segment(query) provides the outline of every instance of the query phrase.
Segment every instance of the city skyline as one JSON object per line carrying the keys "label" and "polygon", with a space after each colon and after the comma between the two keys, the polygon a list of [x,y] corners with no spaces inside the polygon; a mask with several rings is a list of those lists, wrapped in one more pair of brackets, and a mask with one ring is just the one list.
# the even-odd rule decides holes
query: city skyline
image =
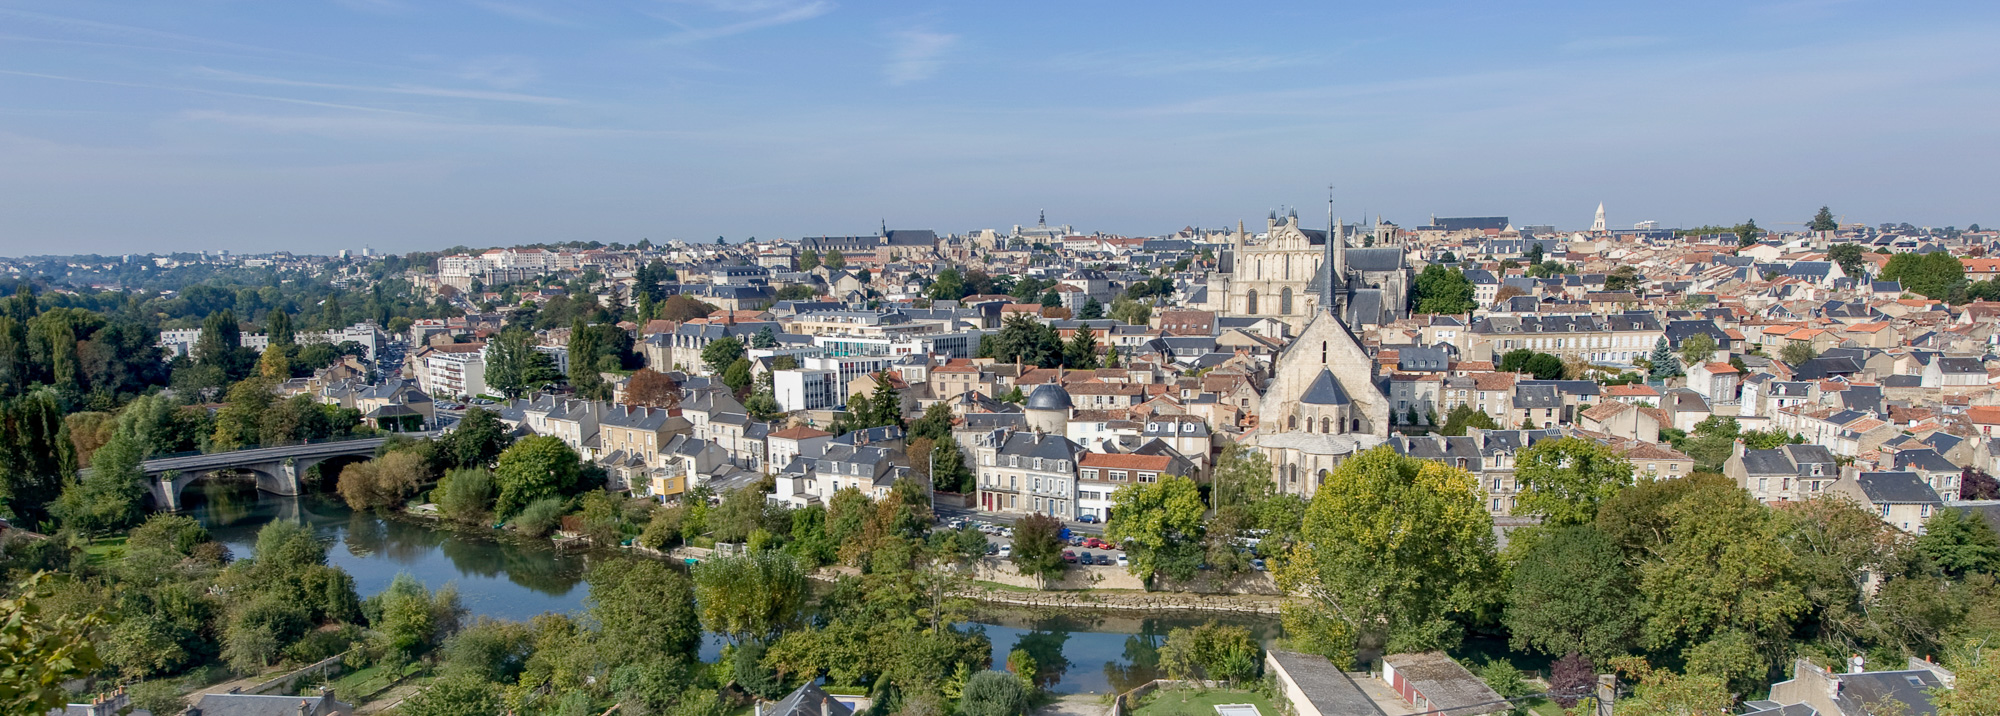
{"label": "city skyline", "polygon": [[1517,223],[1583,229],[1601,201],[1614,228],[1652,219],[1667,227],[1755,220],[1773,230],[1792,229],[1823,204],[1850,221],[1962,226],[1982,221],[1997,61],[1980,51],[1997,12],[1986,5],[1817,2],[1629,8],[1553,3],[1503,11],[1461,6],[1350,8],[1286,5],[1214,15],[1190,6],[1159,6],[1143,17],[1116,7],[973,7],[754,0],[588,6],[487,1],[442,5],[355,0],[293,7],[0,3],[0,87],[11,99],[0,120],[0,255],[251,250],[409,250],[569,241],[708,240],[870,233],[881,224],[953,232],[1027,224],[1044,208],[1053,223],[1139,236],[1259,220],[1267,209],[1289,204],[1318,220],[1328,180],[1340,185],[1336,210],[1351,221],[1381,215],[1408,227],[1435,216],[1508,215]]}

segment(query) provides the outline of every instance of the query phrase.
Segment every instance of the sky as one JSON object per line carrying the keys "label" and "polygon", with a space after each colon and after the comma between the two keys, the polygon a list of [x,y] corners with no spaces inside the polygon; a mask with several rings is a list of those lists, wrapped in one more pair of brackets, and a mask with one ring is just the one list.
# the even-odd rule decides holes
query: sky
{"label": "sky", "polygon": [[1614,227],[1651,219],[1675,227],[1745,220],[1784,230],[1826,205],[1846,221],[1941,226],[2000,221],[1992,206],[2000,148],[2000,3],[1807,0],[1708,2],[935,2],[811,0],[190,0],[134,2],[0,0],[0,255],[193,251],[405,251],[557,241],[713,240],[873,233],[882,225],[960,233],[1037,221],[1134,236],[1260,222],[1271,209],[1296,206],[1309,225],[1324,225],[1330,184],[1336,212],[1421,226],[1432,216],[1509,216],[1517,223],[1586,229],[1600,201]]}

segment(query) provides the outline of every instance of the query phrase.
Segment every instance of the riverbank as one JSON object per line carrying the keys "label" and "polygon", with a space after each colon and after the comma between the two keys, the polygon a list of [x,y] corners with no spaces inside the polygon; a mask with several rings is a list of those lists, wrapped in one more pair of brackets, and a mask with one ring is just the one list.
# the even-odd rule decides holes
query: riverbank
{"label": "riverbank", "polygon": [[1278,615],[1286,598],[1267,595],[1211,595],[1177,592],[1151,592],[1130,590],[1033,591],[999,585],[978,585],[974,588],[957,591],[954,596],[992,604],[1043,609],[1103,610],[1153,612],[1204,612],[1251,615]]}

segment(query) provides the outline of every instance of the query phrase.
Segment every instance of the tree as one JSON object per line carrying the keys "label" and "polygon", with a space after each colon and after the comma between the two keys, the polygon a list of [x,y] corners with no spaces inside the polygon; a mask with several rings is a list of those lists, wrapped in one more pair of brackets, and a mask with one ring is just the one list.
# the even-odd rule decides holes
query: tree
{"label": "tree", "polygon": [[2000,499],[2000,482],[1984,471],[1974,467],[1968,467],[1961,471],[1961,499],[1970,500],[1987,500]]}
{"label": "tree", "polygon": [[798,258],[799,271],[810,271],[821,265],[821,258],[819,252],[813,249],[808,248],[801,252]]}
{"label": "tree", "polygon": [[557,375],[552,358],[534,349],[535,339],[533,333],[514,325],[505,329],[489,343],[486,353],[486,383],[508,397],[515,397],[529,389],[560,380],[561,376]]}
{"label": "tree", "polygon": [[965,685],[958,712],[962,716],[1022,716],[1027,712],[1032,695],[1028,686],[1014,676],[1003,671],[987,670],[972,675]]}
{"label": "tree", "polygon": [[577,453],[559,438],[552,436],[529,436],[518,441],[499,455],[494,475],[500,489],[496,509],[497,516],[504,519],[513,515],[532,502],[565,494],[575,487],[580,471]]}
{"label": "tree", "polygon": [[1954,286],[1960,284],[1964,277],[1963,264],[1949,252],[1939,251],[1925,254],[1914,253],[1898,254],[1891,257],[1878,276],[1881,280],[1900,281],[1904,289],[1933,299],[1945,299]]}
{"label": "tree", "polygon": [[932,451],[933,462],[932,477],[935,489],[946,492],[969,493],[975,489],[975,477],[964,461],[963,455],[955,441],[947,438],[938,441]]}
{"label": "tree", "polygon": [[1622,654],[1636,632],[1635,582],[1617,545],[1589,524],[1575,524],[1540,534],[1515,568],[1507,598],[1504,621],[1510,633],[1510,645],[1517,650],[1533,649],[1548,654],[1581,653],[1599,657]]}
{"label": "tree", "polygon": [[741,340],[733,336],[726,336],[714,340],[702,348],[700,353],[702,360],[708,371],[721,372],[746,355],[745,346]]}
{"label": "tree", "polygon": [[1192,579],[1200,563],[1204,530],[1202,518],[1205,508],[1198,488],[1190,477],[1162,476],[1158,482],[1120,486],[1113,494],[1114,505],[1105,532],[1108,538],[1126,546],[1131,573],[1147,580],[1161,573],[1179,581]]}
{"label": "tree", "polygon": [[1093,297],[1086,300],[1085,304],[1080,308],[1077,317],[1082,320],[1094,320],[1104,318],[1105,314],[1105,306],[1095,298]]}
{"label": "tree", "polygon": [[1679,675],[1667,670],[1652,668],[1644,659],[1636,657],[1622,657],[1611,661],[1618,672],[1629,674],[1635,682],[1632,697],[1618,702],[1617,716],[1726,716],[1734,699],[1725,681],[1718,677],[1697,674]]}
{"label": "tree", "polygon": [[659,319],[683,323],[692,319],[705,317],[717,311],[718,307],[706,303],[686,294],[674,294],[659,305],[658,314]]}
{"label": "tree", "polygon": [[456,631],[465,611],[460,603],[456,587],[449,583],[432,592],[407,572],[397,574],[385,591],[369,599],[368,611],[376,616],[370,625],[382,635],[391,658],[398,662],[407,662],[430,652]]}
{"label": "tree", "polygon": [[1629,265],[1621,265],[1605,277],[1605,291],[1635,291],[1641,288],[1643,279],[1636,267]]}
{"label": "tree", "polygon": [[1598,684],[1598,679],[1590,659],[1572,651],[1557,660],[1550,666],[1549,689],[1553,700],[1564,709],[1572,709],[1582,699],[1593,695]]}
{"label": "tree", "polygon": [[1922,534],[1916,540],[1915,549],[1951,579],[1962,579],[1973,574],[1992,574],[2000,571],[2000,537],[1985,521],[1966,509],[1945,507],[1924,522]]}
{"label": "tree", "polygon": [[603,352],[603,347],[596,332],[592,330],[579,318],[572,325],[568,347],[570,362],[568,380],[578,397],[590,400],[609,400],[611,389],[601,375],[597,359]]}
{"label": "tree", "polygon": [[1763,230],[1756,226],[1754,219],[1750,219],[1735,228],[1735,233],[1739,241],[1739,246],[1746,247],[1756,243],[1759,235]]}
{"label": "tree", "polygon": [[990,357],[1004,361],[1017,361],[1025,365],[1047,368],[1056,367],[1063,359],[1065,347],[1053,328],[1025,314],[1015,314],[1005,320],[999,332],[982,338],[980,351]]}
{"label": "tree", "polygon": [[830,250],[824,256],[823,263],[828,269],[836,271],[843,269],[846,264],[845,256],[838,250]]}
{"label": "tree", "polygon": [[466,524],[484,524],[489,522],[497,496],[497,492],[491,472],[483,468],[466,468],[451,471],[440,482],[432,497],[447,518]]}
{"label": "tree", "polygon": [[490,682],[464,674],[451,674],[438,679],[401,702],[397,709],[398,713],[410,716],[483,716],[505,712],[500,688]]}
{"label": "tree", "polygon": [[768,349],[776,347],[778,343],[774,329],[770,325],[766,325],[759,330],[752,338],[751,343],[751,347],[761,349]]}
{"label": "tree", "polygon": [[422,455],[414,451],[397,451],[369,461],[345,467],[341,472],[337,491],[351,508],[357,510],[379,509],[399,506],[416,494],[428,475]]}
{"label": "tree", "polygon": [[1433,264],[1426,267],[1415,279],[1410,297],[1410,304],[1414,313],[1429,314],[1463,314],[1471,311],[1478,306],[1473,297],[1474,287],[1460,270]]}
{"label": "tree", "polygon": [[1209,680],[1241,683],[1256,678],[1262,652],[1246,627],[1226,626],[1210,621],[1198,626],[1173,628],[1160,648],[1160,664],[1170,678],[1202,681]]}
{"label": "tree", "polygon": [[956,300],[965,296],[965,284],[962,274],[955,268],[948,268],[938,274],[937,279],[926,289],[926,294],[935,300]]}
{"label": "tree", "polygon": [[1830,246],[1828,253],[1828,258],[1840,266],[1844,274],[1851,279],[1860,280],[1865,276],[1865,263],[1863,257],[1863,250],[1860,245],[1851,243],[1843,243]]}
{"label": "tree", "polygon": [[1822,206],[1808,224],[1807,228],[1812,231],[1819,232],[1829,232],[1838,230],[1839,225],[1827,206]]}
{"label": "tree", "polygon": [[1697,333],[1682,340],[1680,355],[1685,365],[1691,367],[1707,363],[1718,347],[1714,338],[1705,333]]}
{"label": "tree", "polygon": [[1462,403],[1455,406],[1448,412],[1442,427],[1438,432],[1442,435],[1456,437],[1465,435],[1469,427],[1487,430],[1498,430],[1499,426],[1490,415],[1467,404]]}
{"label": "tree", "polygon": [[512,438],[495,412],[476,407],[467,409],[463,417],[451,432],[432,439],[430,453],[434,471],[462,468],[482,468],[492,463],[511,443]]}
{"label": "tree", "polygon": [[1517,349],[1504,354],[1496,368],[1504,372],[1516,372],[1533,374],[1538,380],[1554,380],[1562,378],[1565,369],[1561,358],[1551,354],[1541,353],[1528,349]]}
{"label": "tree", "polygon": [[64,683],[92,674],[103,665],[88,635],[101,620],[95,613],[79,617],[66,615],[44,616],[37,600],[50,596],[47,586],[49,578],[46,573],[38,573],[16,585],[12,596],[0,601],[0,713],[24,716],[36,716],[61,709],[68,700]]}
{"label": "tree", "polygon": [[94,454],[90,473],[66,484],[50,512],[65,526],[86,535],[102,534],[121,529],[137,522],[141,516],[142,501],[146,492],[144,472],[141,468],[147,452],[139,437],[128,432],[117,434]]}
{"label": "tree", "polygon": [[1085,325],[1077,329],[1068,343],[1063,348],[1063,364],[1071,369],[1078,370],[1094,369],[1098,367],[1098,359],[1096,353],[1097,343],[1095,334],[1089,326]]}
{"label": "tree", "polygon": [[1970,648],[1971,656],[1952,664],[1955,676],[1954,688],[1933,690],[1929,693],[1938,716],[1989,716],[1994,713],[1994,704],[2000,703],[2000,655],[1996,655],[1991,645]]}
{"label": "tree", "polygon": [[1679,364],[1676,360],[1668,342],[1664,336],[1657,340],[1653,350],[1648,358],[1651,376],[1656,380],[1662,380],[1683,374]]}
{"label": "tree", "polygon": [[[1299,544],[1276,572],[1280,585],[1309,599],[1302,612],[1340,621],[1370,643],[1387,643],[1392,650],[1452,647],[1460,639],[1453,616],[1471,613],[1492,601],[1492,584],[1498,572],[1491,518],[1481,502],[1476,479],[1462,469],[1399,455],[1384,445],[1349,458],[1327,476],[1307,508]],[[1300,618],[1297,611],[1287,614],[1288,623]]]}
{"label": "tree", "polygon": [[725,635],[739,643],[752,640],[767,643],[801,622],[810,593],[804,570],[792,555],[776,551],[764,551],[712,559],[701,563],[694,569],[694,593],[702,628]]}
{"label": "tree", "polygon": [[1114,300],[1109,313],[1110,318],[1128,324],[1138,326],[1149,325],[1152,311],[1152,305],[1124,297],[1120,297]]}
{"label": "tree", "polygon": [[625,393],[625,403],[629,405],[666,409],[670,410],[679,406],[681,399],[681,392],[679,383],[669,376],[651,368],[642,368],[634,373],[627,383]]}
{"label": "tree", "polygon": [[1056,308],[1061,307],[1063,303],[1061,295],[1053,288],[1042,294],[1039,300],[1040,305],[1045,308]]}
{"label": "tree", "polygon": [[291,378],[291,366],[285,351],[280,347],[268,347],[260,357],[257,364],[257,372],[260,377],[276,382],[282,382]]}
{"label": "tree", "polygon": [[652,560],[615,560],[595,566],[585,575],[589,587],[588,608],[598,625],[598,636],[605,657],[615,662],[662,656],[693,661],[702,637],[695,583],[683,571]]}
{"label": "tree", "polygon": [[[1579,438],[1565,437],[1536,442],[1518,454],[1516,461],[1516,477],[1522,489],[1516,512],[1542,516],[1543,524],[1558,525],[1586,524],[1595,519],[1601,503],[1633,483],[1634,471],[1630,463],[1600,443]],[[1586,652],[1599,656],[1608,655],[1601,652]]]}
{"label": "tree", "polygon": [[1059,536],[1062,529],[1061,523],[1053,517],[1037,513],[1027,515],[1017,519],[1014,525],[1013,549],[1011,560],[1021,574],[1037,576],[1045,580],[1059,579],[1067,567],[1061,554],[1064,545]]}

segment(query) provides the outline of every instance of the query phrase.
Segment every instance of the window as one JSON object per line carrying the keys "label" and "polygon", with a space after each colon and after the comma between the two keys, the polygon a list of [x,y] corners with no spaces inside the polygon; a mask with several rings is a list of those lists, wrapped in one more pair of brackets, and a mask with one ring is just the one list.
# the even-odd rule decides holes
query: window
{"label": "window", "polygon": [[1491,481],[1491,490],[1496,492],[1502,490],[1502,478],[1498,477],[1494,477]]}
{"label": "window", "polygon": [[1885,503],[1878,505],[1878,512],[1883,517],[1888,517],[1890,510],[1890,505]]}
{"label": "window", "polygon": [[1038,471],[1044,469],[1043,460],[1040,458],[1033,458],[1033,469]]}
{"label": "window", "polygon": [[1082,469],[1082,478],[1086,480],[1098,480],[1098,471],[1095,469]]}
{"label": "window", "polygon": [[1157,481],[1158,477],[1158,473],[1148,472],[1139,473],[1139,481],[1145,483],[1152,483]]}
{"label": "window", "polygon": [[1761,492],[1768,490],[1768,478],[1758,478],[1758,490]]}
{"label": "window", "polygon": [[1056,470],[1059,472],[1069,472],[1069,466],[1067,460],[1063,461],[1058,461]]}
{"label": "window", "polygon": [[1009,456],[1009,462],[1008,466],[1016,468],[1020,467],[1020,458],[1017,456]]}
{"label": "window", "polygon": [[1157,423],[1148,423],[1146,429],[1149,432],[1157,432],[1159,428]]}
{"label": "window", "polygon": [[1113,482],[1126,482],[1128,475],[1127,471],[1118,470],[1114,470],[1109,473]]}

